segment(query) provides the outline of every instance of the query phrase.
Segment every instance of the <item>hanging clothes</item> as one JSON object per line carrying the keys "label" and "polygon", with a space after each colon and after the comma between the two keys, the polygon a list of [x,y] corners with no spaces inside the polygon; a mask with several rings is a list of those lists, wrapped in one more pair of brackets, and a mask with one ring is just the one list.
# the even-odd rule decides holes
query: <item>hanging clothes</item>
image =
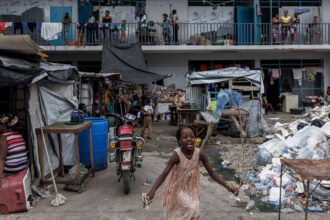
{"label": "hanging clothes", "polygon": [[6,27],[6,22],[0,22],[0,35],[5,35],[6,34],[6,30],[5,25]]}
{"label": "hanging clothes", "polygon": [[279,77],[279,69],[272,69],[272,73],[271,78],[274,79],[278,79]]}
{"label": "hanging clothes", "polygon": [[60,33],[62,33],[62,29],[63,27],[62,23],[51,23],[43,22],[41,28],[41,37],[45,40],[49,40],[47,41],[58,39]]}
{"label": "hanging clothes", "polygon": [[282,86],[280,87],[285,88],[289,86],[286,84],[289,84],[291,88],[292,87],[294,86],[294,82],[293,71],[292,69],[281,69],[281,84]]}
{"label": "hanging clothes", "polygon": [[304,70],[302,69],[293,69],[293,76],[295,80],[299,80],[302,79],[302,75],[304,74],[302,74]]}
{"label": "hanging clothes", "polygon": [[311,82],[315,80],[316,73],[316,69],[310,68],[306,68],[305,79],[307,81]]}

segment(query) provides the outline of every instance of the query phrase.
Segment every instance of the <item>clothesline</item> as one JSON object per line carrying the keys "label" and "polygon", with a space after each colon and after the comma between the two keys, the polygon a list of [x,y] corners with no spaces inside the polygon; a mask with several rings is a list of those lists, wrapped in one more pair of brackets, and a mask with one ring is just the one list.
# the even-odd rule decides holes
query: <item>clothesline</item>
{"label": "clothesline", "polygon": [[267,68],[263,67],[261,68],[265,70],[268,69],[278,69],[287,70],[302,69],[321,69],[324,67],[317,66],[313,67],[307,66],[300,68],[279,68],[281,67],[277,68]]}

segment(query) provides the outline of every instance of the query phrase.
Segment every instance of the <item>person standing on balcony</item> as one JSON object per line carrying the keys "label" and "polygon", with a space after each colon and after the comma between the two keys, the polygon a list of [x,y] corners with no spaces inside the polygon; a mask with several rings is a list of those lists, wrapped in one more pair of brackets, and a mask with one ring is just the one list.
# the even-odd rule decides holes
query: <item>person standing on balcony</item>
{"label": "person standing on balcony", "polygon": [[282,25],[281,29],[282,33],[281,32],[282,38],[282,43],[284,43],[288,35],[288,33],[290,30],[290,25],[292,21],[291,17],[288,14],[288,10],[284,10],[284,14],[281,18],[280,21]]}
{"label": "person standing on balcony", "polygon": [[144,10],[143,12],[142,10],[140,17],[140,23],[139,21],[140,25],[141,29],[140,28],[141,32],[142,42],[143,44],[147,42],[148,30],[148,22],[147,17]]}
{"label": "person standing on balcony", "polygon": [[68,45],[68,38],[70,27],[70,23],[71,25],[72,21],[70,17],[68,12],[65,12],[65,14],[62,20],[63,26],[63,39],[64,45]]}
{"label": "person standing on balcony", "polygon": [[312,24],[310,25],[311,29],[311,43],[315,43],[314,42],[316,38],[315,36],[317,36],[317,44],[320,44],[321,37],[320,26],[320,22],[318,21],[318,17],[316,16],[314,16]]}
{"label": "person standing on balcony", "polygon": [[170,22],[168,18],[168,16],[165,12],[163,15],[163,21],[162,23],[158,23],[158,25],[162,27],[163,31],[163,40],[166,45],[168,45],[170,42],[170,31],[169,26],[170,28]]}
{"label": "person standing on balcony", "polygon": [[272,19],[273,27],[273,39],[274,43],[279,43],[279,25],[280,21],[279,18],[279,14],[276,14],[274,18]]}
{"label": "person standing on balcony", "polygon": [[296,34],[297,35],[300,24],[300,20],[298,16],[298,13],[294,13],[294,17],[292,21],[293,25],[292,23],[291,32],[291,42],[293,43],[295,39]]}
{"label": "person standing on balcony", "polygon": [[[111,18],[109,10],[106,10],[105,13],[105,17],[104,15],[102,19],[103,31],[103,43],[105,43],[106,35],[106,29],[110,30],[110,23],[112,23],[112,16]],[[110,33],[109,35],[109,42],[110,40]]]}
{"label": "person standing on balcony", "polygon": [[178,23],[179,19],[177,13],[177,12],[174,8],[172,11],[171,17],[173,28],[173,32],[174,40],[175,44],[178,44],[178,35],[179,25]]}
{"label": "person standing on balcony", "polygon": [[88,37],[87,40],[88,38],[88,43],[91,44],[95,44],[96,40],[96,37],[97,25],[95,17],[93,16],[93,12],[90,12],[89,17],[87,24]]}

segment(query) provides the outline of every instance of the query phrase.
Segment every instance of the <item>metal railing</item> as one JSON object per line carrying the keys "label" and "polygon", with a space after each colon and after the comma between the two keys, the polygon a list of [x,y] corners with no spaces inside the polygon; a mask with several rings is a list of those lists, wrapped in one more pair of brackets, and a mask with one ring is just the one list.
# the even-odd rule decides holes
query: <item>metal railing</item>
{"label": "metal railing", "polygon": [[0,30],[0,34],[12,35],[21,34],[28,34],[38,45],[61,46],[65,45],[72,46],[84,46],[101,45],[105,43],[119,44],[132,43],[138,42],[145,45],[243,45],[288,45],[329,44],[329,24],[292,24],[288,25],[278,24],[257,24],[253,23],[239,24],[192,23],[181,23],[176,26],[165,27],[151,22],[147,24],[140,24],[134,23],[126,24],[126,28],[122,29],[120,24],[115,23],[91,24],[72,24],[65,26],[60,23],[46,23],[38,24],[28,23],[28,25],[16,25],[8,26],[5,31]]}

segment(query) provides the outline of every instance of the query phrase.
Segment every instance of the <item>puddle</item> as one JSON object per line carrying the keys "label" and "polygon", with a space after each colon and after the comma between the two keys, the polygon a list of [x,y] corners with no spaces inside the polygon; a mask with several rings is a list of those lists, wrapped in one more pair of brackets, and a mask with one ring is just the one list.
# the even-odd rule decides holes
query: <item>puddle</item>
{"label": "puddle", "polygon": [[[222,163],[221,155],[218,150],[217,146],[214,146],[210,145],[205,147],[203,151],[205,152],[209,159],[211,165],[220,176],[226,181],[233,181],[237,184],[241,183],[240,182],[240,178],[235,176],[235,170],[233,169],[228,168],[224,170],[221,163]],[[248,193],[244,193],[248,196],[255,201],[255,205],[257,209],[261,212],[277,212],[277,209],[272,206],[272,204],[262,202],[261,199],[263,197],[256,197]],[[245,209],[247,204],[247,202],[241,202],[237,201],[235,205],[239,208]],[[204,173],[201,175],[208,176],[208,174],[204,174]]]}
{"label": "puddle", "polygon": [[[230,168],[224,169],[223,168],[221,163],[224,161],[220,158],[220,155],[218,149],[214,146],[208,146],[204,149],[206,150],[203,150],[208,157],[210,162],[211,167],[214,168],[217,173],[226,181],[233,181],[239,184],[241,178],[235,177],[235,170]],[[202,174],[206,176],[209,174]]]}

